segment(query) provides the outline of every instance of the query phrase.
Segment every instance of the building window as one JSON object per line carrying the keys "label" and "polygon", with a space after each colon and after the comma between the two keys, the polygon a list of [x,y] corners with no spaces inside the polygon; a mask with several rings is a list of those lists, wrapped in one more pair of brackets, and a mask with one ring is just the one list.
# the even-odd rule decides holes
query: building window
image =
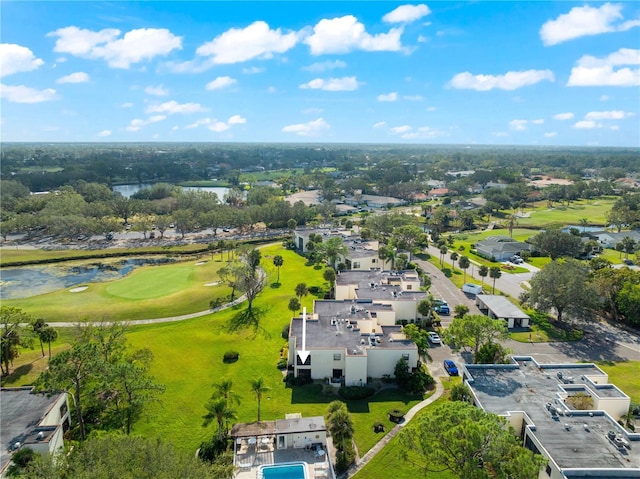
{"label": "building window", "polygon": [[551,467],[548,463],[546,466],[546,472],[549,477],[551,477],[551,471],[552,473]]}
{"label": "building window", "polygon": [[407,361],[409,360],[409,354],[403,354],[402,356],[402,360],[403,359]]}
{"label": "building window", "polygon": [[360,267],[360,263],[358,262],[353,262],[353,269],[359,269]]}
{"label": "building window", "polygon": [[412,286],[411,284],[407,284],[406,287],[407,290],[412,290]]}
{"label": "building window", "polygon": [[62,404],[60,408],[60,417],[63,418],[67,412],[67,404],[66,402]]}
{"label": "building window", "polygon": [[336,361],[340,361],[341,359],[341,354],[339,353],[334,353],[333,356],[333,360]]}

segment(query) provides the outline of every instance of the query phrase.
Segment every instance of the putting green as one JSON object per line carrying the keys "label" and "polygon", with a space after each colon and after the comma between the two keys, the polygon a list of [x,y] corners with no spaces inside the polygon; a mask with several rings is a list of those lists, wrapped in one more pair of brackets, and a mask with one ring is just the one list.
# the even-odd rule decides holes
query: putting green
{"label": "putting green", "polygon": [[170,267],[168,268],[160,268],[143,271],[133,277],[128,277],[110,284],[106,290],[110,295],[126,299],[132,299],[136,300],[160,297],[169,295],[179,291],[187,287],[189,283],[189,278],[192,272],[192,267]]}

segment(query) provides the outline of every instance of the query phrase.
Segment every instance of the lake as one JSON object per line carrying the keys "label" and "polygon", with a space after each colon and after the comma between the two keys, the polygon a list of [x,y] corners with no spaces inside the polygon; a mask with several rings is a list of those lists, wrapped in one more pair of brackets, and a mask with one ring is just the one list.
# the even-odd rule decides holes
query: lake
{"label": "lake", "polygon": [[[152,187],[152,184],[145,183],[137,184],[128,184],[113,186],[112,191],[121,193],[124,197],[129,198],[137,192],[143,189]],[[230,189],[226,187],[180,187],[185,191],[203,191],[215,193],[220,201],[224,200],[225,195],[227,195]]]}
{"label": "lake", "polygon": [[0,300],[26,298],[76,286],[82,284],[115,280],[125,276],[136,268],[147,265],[157,265],[176,261],[175,259],[162,257],[139,257],[106,261],[97,261],[67,264],[2,268],[0,272]]}

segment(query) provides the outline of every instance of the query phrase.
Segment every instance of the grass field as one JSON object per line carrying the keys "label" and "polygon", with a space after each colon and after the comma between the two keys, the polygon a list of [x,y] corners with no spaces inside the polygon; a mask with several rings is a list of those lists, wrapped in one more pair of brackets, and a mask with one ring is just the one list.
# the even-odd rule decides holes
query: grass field
{"label": "grass field", "polygon": [[563,226],[572,225],[579,225],[582,218],[586,218],[591,226],[604,226],[607,213],[611,208],[617,199],[613,197],[605,197],[592,200],[580,200],[572,202],[570,206],[563,206],[555,203],[553,208],[548,208],[546,201],[540,201],[535,204],[533,209],[525,209],[531,215],[527,218],[518,218],[518,225],[522,227],[535,227],[539,228],[546,227],[550,225],[559,224]]}
{"label": "grass field", "polygon": [[136,320],[175,316],[207,310],[211,300],[227,296],[231,290],[226,285],[207,286],[219,281],[217,272],[224,264],[217,255],[214,261],[208,256],[200,258],[194,258],[176,263],[141,267],[133,271],[122,279],[110,282],[88,284],[86,290],[79,292],[71,292],[67,289],[28,298],[2,301],[6,306],[14,306],[44,318],[49,322],[64,321]]}

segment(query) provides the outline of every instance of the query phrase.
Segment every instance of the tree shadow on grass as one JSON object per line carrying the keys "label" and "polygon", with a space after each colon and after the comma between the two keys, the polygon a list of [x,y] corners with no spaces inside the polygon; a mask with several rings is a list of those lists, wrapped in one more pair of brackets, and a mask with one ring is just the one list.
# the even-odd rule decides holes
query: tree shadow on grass
{"label": "tree shadow on grass", "polygon": [[270,308],[258,307],[253,307],[250,309],[244,309],[233,315],[229,321],[228,328],[229,333],[233,333],[248,329],[253,329],[254,333],[254,339],[259,333],[266,339],[270,339],[271,335],[261,324],[261,320],[265,318]]}
{"label": "tree shadow on grass", "polygon": [[13,384],[17,384],[18,381],[23,377],[29,374],[33,368],[33,362],[28,364],[24,364],[16,368],[8,375],[3,377],[3,382],[11,380]]}
{"label": "tree shadow on grass", "polygon": [[270,287],[275,289],[280,287],[281,285],[282,284],[278,282],[275,282],[271,283]]}

